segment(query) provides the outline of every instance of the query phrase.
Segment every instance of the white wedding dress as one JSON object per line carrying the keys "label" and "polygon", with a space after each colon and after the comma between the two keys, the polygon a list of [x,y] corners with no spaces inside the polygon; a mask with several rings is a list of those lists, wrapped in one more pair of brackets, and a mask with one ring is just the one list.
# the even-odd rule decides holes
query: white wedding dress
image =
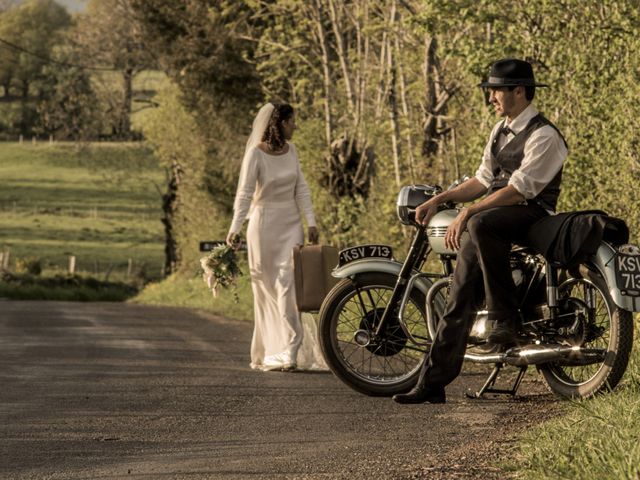
{"label": "white wedding dress", "polygon": [[301,170],[295,146],[289,143],[288,152],[280,155],[271,155],[254,146],[244,158],[234,205],[234,216],[230,231],[236,233],[240,231],[245,218],[249,218],[247,233],[248,259],[254,299],[254,312],[255,322],[251,348],[251,367],[255,369],[268,370],[294,367],[304,370],[327,370],[318,345],[315,322],[311,315],[303,314],[301,319],[296,307],[292,252],[294,246],[305,242],[300,212],[305,216],[309,226],[316,226],[309,189]]}

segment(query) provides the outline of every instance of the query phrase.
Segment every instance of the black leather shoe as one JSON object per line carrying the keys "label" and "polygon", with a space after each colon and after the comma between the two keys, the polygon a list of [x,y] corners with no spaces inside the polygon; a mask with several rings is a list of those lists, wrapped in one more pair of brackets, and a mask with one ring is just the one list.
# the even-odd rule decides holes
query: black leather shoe
{"label": "black leather shoe", "polygon": [[416,386],[411,390],[404,394],[397,394],[392,397],[394,401],[401,404],[418,404],[427,402],[434,404],[446,403],[446,396],[444,387],[438,386],[431,386],[427,385],[425,386]]}
{"label": "black leather shoe", "polygon": [[490,333],[487,339],[487,344],[499,345],[508,344],[513,344],[517,343],[517,331],[514,320],[500,320]]}

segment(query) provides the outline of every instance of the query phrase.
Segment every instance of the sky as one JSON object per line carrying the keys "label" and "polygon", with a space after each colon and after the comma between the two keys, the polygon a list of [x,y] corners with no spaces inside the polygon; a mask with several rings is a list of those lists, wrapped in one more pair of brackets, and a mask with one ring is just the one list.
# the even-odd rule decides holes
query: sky
{"label": "sky", "polygon": [[72,13],[84,10],[86,4],[86,0],[57,0],[58,3],[66,7],[69,12]]}
{"label": "sky", "polygon": [[[88,0],[55,0],[60,4],[64,6],[71,13],[78,12],[84,10],[85,7]],[[14,0],[13,4],[22,2],[19,0],[16,3]]]}

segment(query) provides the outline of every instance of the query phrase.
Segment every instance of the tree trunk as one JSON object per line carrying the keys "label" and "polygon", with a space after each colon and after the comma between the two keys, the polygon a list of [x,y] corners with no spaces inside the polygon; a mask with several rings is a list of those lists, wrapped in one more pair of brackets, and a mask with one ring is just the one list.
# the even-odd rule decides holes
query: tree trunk
{"label": "tree trunk", "polygon": [[425,66],[424,71],[425,93],[425,106],[423,128],[422,156],[425,160],[424,164],[427,181],[442,183],[445,178],[448,165],[444,162],[444,158],[440,156],[440,165],[434,165],[442,151],[443,143],[450,130],[445,124],[448,104],[458,88],[455,84],[445,85],[441,70],[437,51],[438,47],[437,37],[426,36],[425,41]]}
{"label": "tree trunk", "polygon": [[123,87],[124,91],[119,122],[118,135],[123,139],[129,139],[131,136],[131,123],[130,119],[132,108],[132,92],[133,70],[132,68],[128,68],[122,71],[123,79]]}
{"label": "tree trunk", "polygon": [[322,21],[322,6],[319,0],[315,0],[315,19],[317,26],[317,36],[319,45],[322,53],[321,60],[323,75],[323,81],[324,97],[323,101],[325,121],[325,135],[328,149],[332,148],[331,147],[333,132],[331,109],[331,74],[329,60],[329,51],[327,43],[326,34]]}
{"label": "tree trunk", "polygon": [[[386,49],[388,58],[387,65],[388,70],[387,75],[389,112],[392,129],[391,128],[392,151],[396,186],[399,187],[401,183],[400,170],[401,145],[399,140],[400,136],[399,117],[397,97],[397,74],[393,51],[390,44],[392,39],[388,39],[388,44]],[[395,1],[392,7],[391,16],[393,20],[395,16]]]}
{"label": "tree trunk", "polygon": [[[395,43],[396,62],[398,70],[398,78],[399,82],[402,111],[404,117],[405,125],[412,126],[413,124],[407,99],[405,75],[402,61],[400,43],[397,35],[396,34],[394,45]],[[414,180],[415,176],[415,162],[413,148],[413,138],[411,132],[411,128],[407,128],[406,136],[407,148],[407,154],[411,179]]]}
{"label": "tree trunk", "polygon": [[169,176],[166,193],[162,195],[162,204],[163,216],[161,220],[164,226],[165,238],[165,250],[164,273],[166,277],[177,271],[180,263],[181,256],[174,232],[174,224],[178,208],[178,189],[182,173],[183,172],[180,164],[174,160],[168,173]]}
{"label": "tree trunk", "polygon": [[332,27],[336,38],[336,44],[337,52],[343,73],[346,96],[351,113],[356,121],[357,123],[357,115],[355,98],[352,84],[352,80],[349,65],[348,53],[344,43],[343,30],[339,22],[339,18],[334,1],[335,0],[329,0],[329,9]]}

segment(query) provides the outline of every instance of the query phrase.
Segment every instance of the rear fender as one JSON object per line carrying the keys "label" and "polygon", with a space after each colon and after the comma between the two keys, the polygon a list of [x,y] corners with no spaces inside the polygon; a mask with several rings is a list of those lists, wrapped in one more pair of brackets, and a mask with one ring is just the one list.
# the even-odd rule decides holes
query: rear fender
{"label": "rear fender", "polygon": [[640,297],[635,297],[623,295],[617,284],[615,269],[615,256],[616,252],[615,248],[606,242],[602,242],[597,251],[592,263],[605,280],[610,294],[614,302],[618,307],[629,311],[640,312]]}

